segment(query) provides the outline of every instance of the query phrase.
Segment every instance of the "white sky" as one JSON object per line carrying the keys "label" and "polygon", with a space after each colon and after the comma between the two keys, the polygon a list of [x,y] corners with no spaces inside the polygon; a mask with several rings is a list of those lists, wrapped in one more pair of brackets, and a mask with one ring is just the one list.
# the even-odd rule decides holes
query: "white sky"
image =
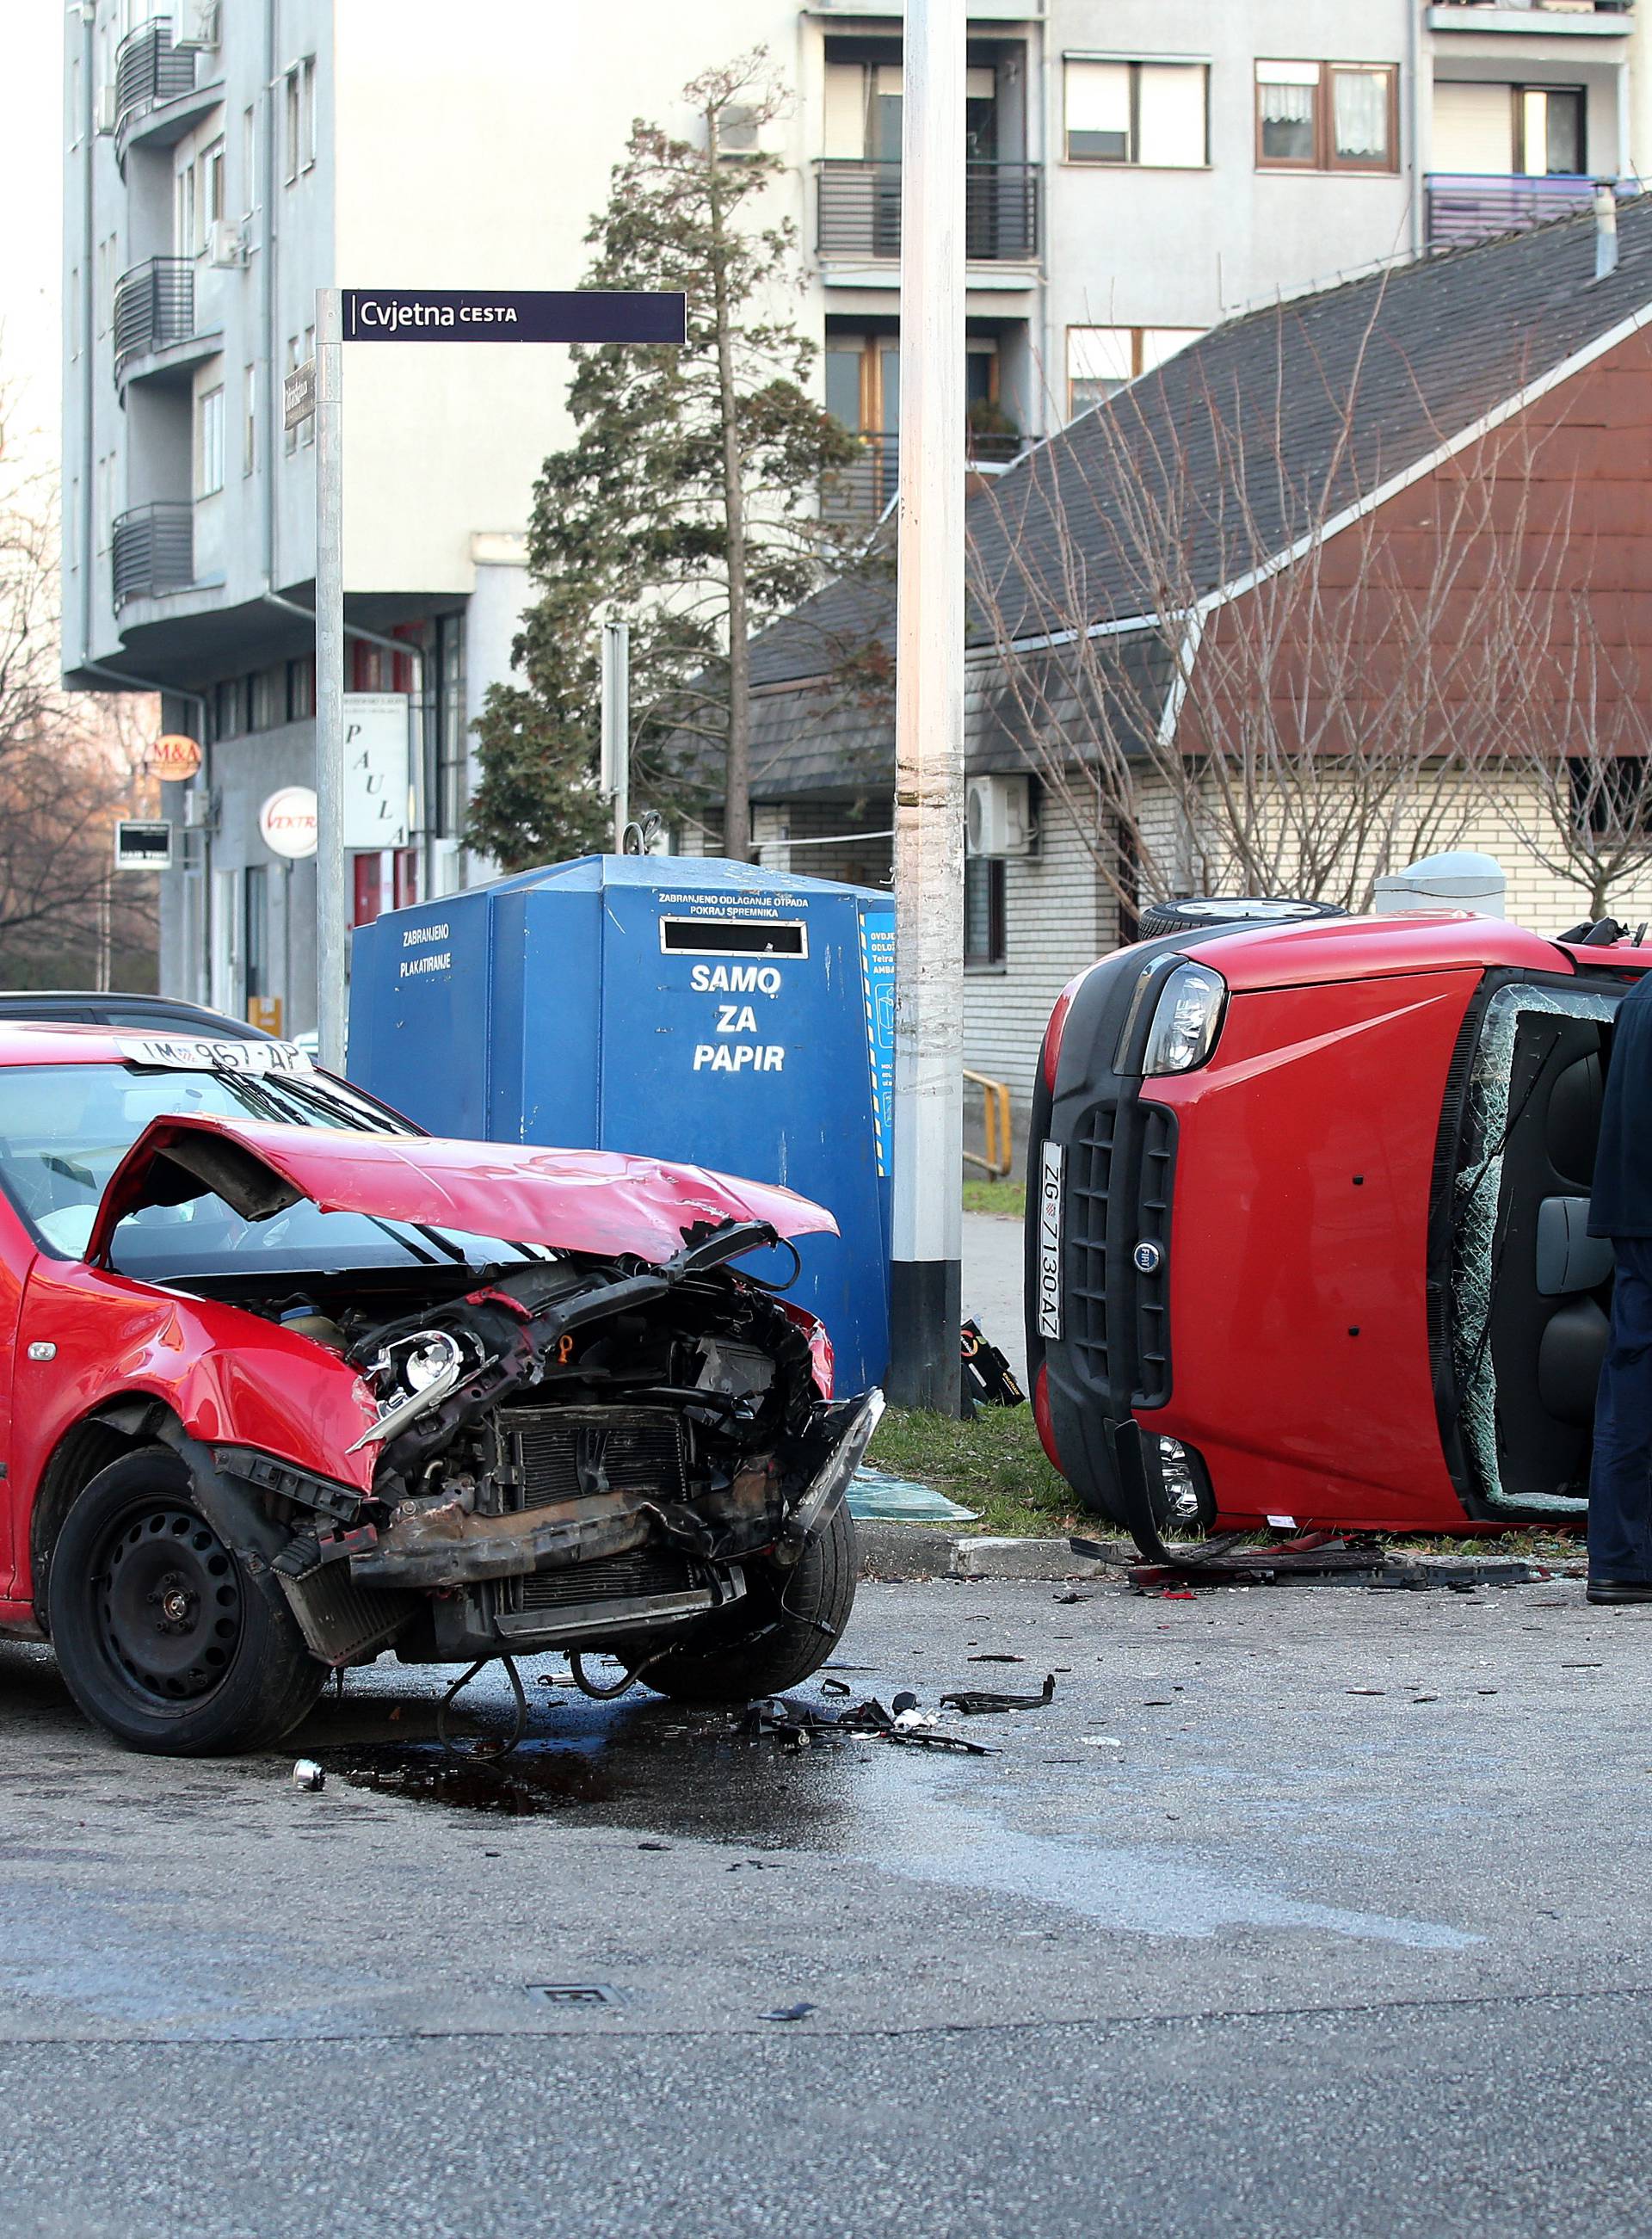
{"label": "white sky", "polygon": [[0,130],[0,377],[21,389],[15,425],[8,431],[41,465],[55,462],[60,414],[61,145],[62,53],[65,13],[62,0],[0,0],[4,40],[6,97]]}

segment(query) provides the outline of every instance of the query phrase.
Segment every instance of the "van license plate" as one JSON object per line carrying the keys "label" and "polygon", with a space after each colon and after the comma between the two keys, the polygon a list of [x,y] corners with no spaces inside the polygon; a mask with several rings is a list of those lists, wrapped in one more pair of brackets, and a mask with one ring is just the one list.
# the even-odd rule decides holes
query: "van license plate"
{"label": "van license plate", "polygon": [[1060,1260],[1064,1148],[1047,1140],[1042,1145],[1038,1211],[1038,1327],[1041,1337],[1058,1340],[1061,1335],[1060,1291]]}

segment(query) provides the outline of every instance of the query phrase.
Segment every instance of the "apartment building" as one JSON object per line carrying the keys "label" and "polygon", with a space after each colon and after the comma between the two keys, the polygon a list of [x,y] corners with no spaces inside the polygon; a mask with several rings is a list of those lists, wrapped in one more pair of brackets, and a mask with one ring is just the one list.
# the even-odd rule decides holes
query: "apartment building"
{"label": "apartment building", "polygon": [[[505,0],[466,15],[427,0],[80,0],[70,10],[65,76],[64,668],[71,686],[162,689],[168,725],[201,741],[202,771],[173,794],[179,867],[164,881],[162,986],[302,1030],[314,1022],[314,862],[270,849],[260,811],[313,773],[314,425],[283,426],[282,377],[310,356],[321,286],[574,287],[589,259],[583,236],[636,114],[689,130],[679,89],[699,70],[761,44],[795,92],[789,116],[768,130],[786,166],[773,205],[798,225],[807,274],[794,314],[818,339],[823,400],[864,438],[864,461],[836,501],[872,516],[892,496],[899,438],[899,172],[902,9],[892,0],[719,0],[694,10],[646,0],[605,10]],[[1645,103],[1640,21],[1629,0],[1553,0],[1530,7],[1371,0],[971,0],[967,129],[969,454],[985,475],[1247,302],[1441,241],[1536,220],[1605,177],[1632,175]],[[522,541],[539,462],[569,436],[560,352],[480,347],[362,351],[346,357],[345,567],[354,714],[379,754],[403,741],[407,783],[375,844],[353,850],[353,919],[485,874],[461,846],[474,716],[508,658],[527,586]]]}

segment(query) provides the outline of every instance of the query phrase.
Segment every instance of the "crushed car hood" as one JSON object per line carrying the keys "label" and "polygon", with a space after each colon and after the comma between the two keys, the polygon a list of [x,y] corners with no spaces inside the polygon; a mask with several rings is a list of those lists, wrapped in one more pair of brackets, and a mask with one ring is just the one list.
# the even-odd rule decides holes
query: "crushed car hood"
{"label": "crushed car hood", "polygon": [[781,1187],[734,1179],[700,1167],[614,1153],[307,1127],[204,1115],[157,1118],[146,1127],[109,1178],[84,1255],[90,1264],[106,1264],[115,1227],[134,1211],[215,1193],[245,1219],[266,1219],[307,1198],[323,1212],[348,1212],[607,1257],[630,1255],[657,1264],[679,1252],[690,1232],[731,1221],[761,1222],[782,1238],[838,1231],[825,1209]]}

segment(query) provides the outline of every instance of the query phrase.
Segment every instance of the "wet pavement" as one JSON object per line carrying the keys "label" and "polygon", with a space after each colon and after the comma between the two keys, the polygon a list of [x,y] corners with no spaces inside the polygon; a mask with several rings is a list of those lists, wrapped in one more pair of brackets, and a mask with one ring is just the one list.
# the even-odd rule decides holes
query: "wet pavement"
{"label": "wet pavement", "polygon": [[[1065,1603],[1046,1585],[865,1585],[834,1672],[857,1696],[1058,1684],[1047,1708],[951,1723],[994,1755],[940,1757],[859,1738],[796,1750],[740,1735],[734,1713],[579,1698],[551,1658],[528,1664],[530,1732],[510,1759],[448,1760],[435,1742],[443,1675],[384,1664],[352,1677],[278,1757],[185,1764],[124,1756],[79,1723],[44,1652],[0,1645],[0,2189],[11,2229],[82,2239],[289,2239],[289,2235],[648,2233],[1058,2234],[1630,2234],[1652,2226],[1645,2149],[1652,1997],[1652,1748],[1645,1727],[1652,1611],[1590,1612],[1573,1581],[1463,1596],[1284,1588],[1147,1600],[1105,1585]],[[455,1704],[454,1737],[485,1752],[509,1737],[509,1691],[494,1672]],[[328,1768],[321,1793],[294,1788],[299,1753]]]}

